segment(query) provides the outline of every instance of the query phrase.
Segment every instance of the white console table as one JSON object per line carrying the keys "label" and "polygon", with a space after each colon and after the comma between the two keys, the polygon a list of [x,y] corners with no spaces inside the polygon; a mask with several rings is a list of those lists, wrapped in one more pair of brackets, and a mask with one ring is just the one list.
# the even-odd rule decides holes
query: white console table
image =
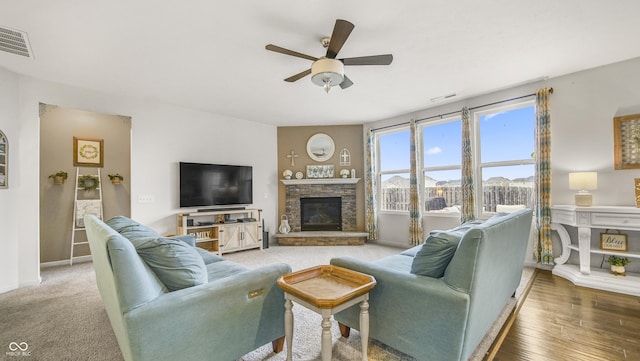
{"label": "white console table", "polygon": [[[582,207],[567,205],[551,206],[551,229],[558,232],[562,246],[562,254],[554,260],[556,264],[552,273],[567,279],[580,286],[633,295],[640,296],[640,275],[627,272],[627,276],[615,276],[609,272],[609,268],[603,269],[591,266],[591,254],[600,254],[604,255],[613,254],[630,258],[634,261],[640,261],[640,251],[629,251],[625,252],[604,250],[591,247],[591,229],[607,229],[625,231],[640,231],[640,208],[630,207],[604,206]],[[577,227],[578,233],[577,244],[572,242],[565,226]],[[566,263],[569,258],[571,250],[579,253],[579,266]],[[639,241],[628,237],[628,245]]]}

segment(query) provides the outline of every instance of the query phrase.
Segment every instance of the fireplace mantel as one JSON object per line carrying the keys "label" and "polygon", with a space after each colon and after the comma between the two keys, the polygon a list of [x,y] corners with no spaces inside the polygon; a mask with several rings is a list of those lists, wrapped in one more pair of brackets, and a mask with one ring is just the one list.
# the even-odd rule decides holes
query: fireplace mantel
{"label": "fireplace mantel", "polygon": [[360,178],[313,178],[311,179],[282,179],[281,182],[286,185],[301,185],[322,184],[357,184]]}

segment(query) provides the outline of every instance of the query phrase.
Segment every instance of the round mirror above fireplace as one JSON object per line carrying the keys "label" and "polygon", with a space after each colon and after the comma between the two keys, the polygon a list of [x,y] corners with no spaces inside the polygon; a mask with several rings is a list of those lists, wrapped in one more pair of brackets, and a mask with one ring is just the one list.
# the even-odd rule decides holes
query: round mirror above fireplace
{"label": "round mirror above fireplace", "polygon": [[328,160],[333,156],[335,149],[335,145],[333,139],[329,135],[322,133],[318,133],[309,138],[307,145],[307,152],[310,158],[316,161],[320,162],[324,162]]}

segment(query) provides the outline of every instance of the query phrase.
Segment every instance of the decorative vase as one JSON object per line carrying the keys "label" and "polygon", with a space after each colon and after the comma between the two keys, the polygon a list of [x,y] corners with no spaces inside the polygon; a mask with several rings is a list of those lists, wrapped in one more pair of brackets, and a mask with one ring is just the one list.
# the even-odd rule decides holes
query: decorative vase
{"label": "decorative vase", "polygon": [[121,180],[118,178],[113,178],[112,180],[111,178],[111,183],[115,185],[117,185],[121,184]]}
{"label": "decorative vase", "polygon": [[59,185],[64,184],[65,179],[61,176],[55,176],[54,179],[54,184]]}
{"label": "decorative vase", "polygon": [[619,266],[611,265],[611,273],[613,273],[615,275],[625,276],[626,275],[625,268],[624,266]]}
{"label": "decorative vase", "polygon": [[288,219],[286,215],[282,215],[281,219],[281,223],[279,227],[279,231],[280,233],[285,234],[289,233],[291,231],[291,227],[289,224]]}

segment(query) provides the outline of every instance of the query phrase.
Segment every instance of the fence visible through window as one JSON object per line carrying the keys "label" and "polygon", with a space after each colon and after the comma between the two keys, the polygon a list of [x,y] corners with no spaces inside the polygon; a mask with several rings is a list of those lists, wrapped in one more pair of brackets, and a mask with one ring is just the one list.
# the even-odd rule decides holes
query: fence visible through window
{"label": "fence visible through window", "polygon": [[[497,212],[498,205],[519,205],[529,208],[533,208],[533,182],[513,182],[513,183],[497,185],[483,184],[483,203],[485,207],[484,212]],[[424,208],[425,211],[454,212],[459,211],[459,206],[461,203],[462,193],[460,184],[430,187],[425,187]],[[381,208],[384,211],[408,211],[410,199],[409,194],[409,188],[400,187],[386,188],[382,187]]]}

